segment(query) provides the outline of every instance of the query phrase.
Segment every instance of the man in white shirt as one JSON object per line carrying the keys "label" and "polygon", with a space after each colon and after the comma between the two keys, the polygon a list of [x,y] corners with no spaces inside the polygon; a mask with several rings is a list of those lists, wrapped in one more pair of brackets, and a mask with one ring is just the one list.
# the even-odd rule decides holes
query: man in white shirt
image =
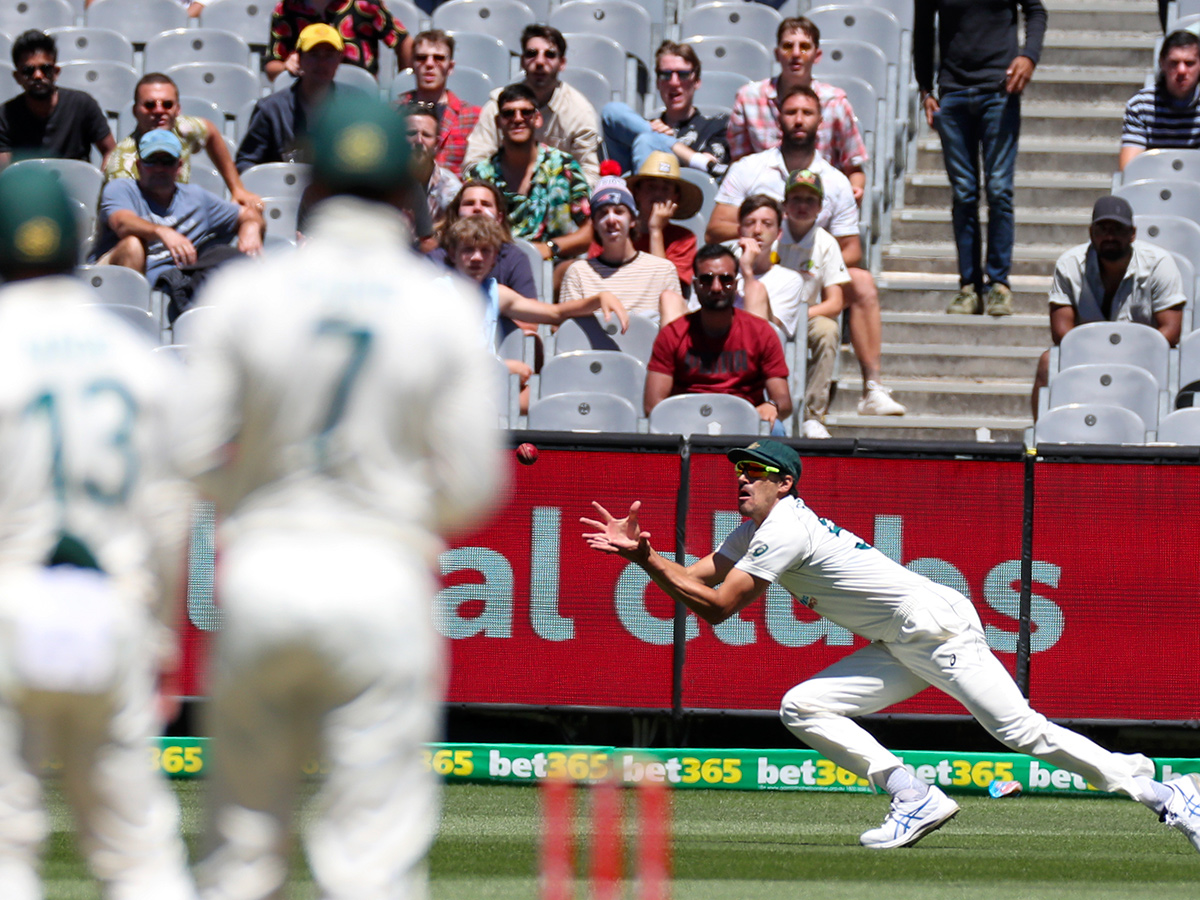
{"label": "man in white shirt", "polygon": [[824,198],[817,222],[837,240],[851,279],[845,290],[851,340],[862,371],[863,391],[857,410],[864,415],[903,415],[907,410],[890,396],[880,377],[882,330],[878,294],[871,272],[860,267],[863,256],[858,223],[858,212],[849,180],[815,152],[816,139],[821,117],[820,101],[811,87],[793,87],[779,99],[779,121],[783,139],[779,147],[746,156],[732,165],[722,182],[706,232],[708,241],[732,240],[738,232],[737,206],[752,193],[765,193],[782,200],[789,172],[808,168],[822,178]]}
{"label": "man in white shirt", "polygon": [[737,510],[746,519],[715,551],[687,568],[655,552],[637,520],[641,502],[633,502],[626,517],[617,519],[595,502],[598,518],[582,520],[594,530],[583,535],[591,548],[637,563],[665,593],[714,626],[761,597],[775,581],[811,610],[872,642],[790,689],[781,702],[781,720],[796,736],[831,761],[890,794],[892,807],[881,826],[861,834],[860,843],[873,850],[910,846],[954,817],[960,806],[937,787],[925,783],[851,718],[895,705],[931,685],[959,701],[991,735],[1010,748],[1077,773],[1100,790],[1123,792],[1147,806],[1200,850],[1200,775],[1185,774],[1166,783],[1154,781],[1155,763],[1141,754],[1115,754],[1033,711],[1002,663],[992,654],[975,608],[964,595],[903,567],[855,535],[811,511],[796,493],[802,462],[794,449],[776,441],[762,440],[727,454],[737,473]]}

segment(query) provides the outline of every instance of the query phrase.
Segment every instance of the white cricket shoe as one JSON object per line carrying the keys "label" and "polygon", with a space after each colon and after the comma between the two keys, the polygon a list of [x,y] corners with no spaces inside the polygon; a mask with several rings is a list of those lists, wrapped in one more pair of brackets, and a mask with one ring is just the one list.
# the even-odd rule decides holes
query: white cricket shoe
{"label": "white cricket shoe", "polygon": [[1166,806],[1160,819],[1166,824],[1182,832],[1199,852],[1200,850],[1200,775],[1186,774],[1165,783],[1172,791],[1172,797]]}
{"label": "white cricket shoe", "polygon": [[936,830],[949,821],[959,812],[960,806],[937,787],[931,785],[926,796],[920,800],[904,801],[893,799],[889,813],[880,827],[863,833],[860,837],[860,844],[871,849],[889,849],[913,845],[926,835]]}
{"label": "white cricket shoe", "polygon": [[822,422],[817,419],[805,419],[802,424],[801,433],[803,437],[811,439],[828,439],[832,436]]}
{"label": "white cricket shoe", "polygon": [[889,389],[874,381],[867,381],[866,386],[866,394],[858,403],[858,411],[859,415],[901,416],[907,412],[906,408],[891,397]]}

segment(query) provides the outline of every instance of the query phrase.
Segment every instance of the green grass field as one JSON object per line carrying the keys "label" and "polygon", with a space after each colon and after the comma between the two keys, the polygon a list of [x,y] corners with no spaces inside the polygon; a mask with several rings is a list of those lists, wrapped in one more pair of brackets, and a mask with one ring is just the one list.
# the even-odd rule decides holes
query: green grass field
{"label": "green grass field", "polygon": [[[1076,898],[1195,898],[1200,896],[1200,857],[1180,833],[1160,825],[1148,811],[1133,802],[1099,798],[1061,799],[1032,797],[998,800],[975,796],[958,799],[964,808],[957,819],[910,850],[868,851],[857,846],[857,835],[883,818],[885,798],[866,795],[683,791],[674,795],[674,899],[679,900],[988,900],[1072,900]],[[532,900],[537,896],[535,872],[539,827],[537,792],[531,788],[458,785],[447,788],[441,833],[431,859],[434,900]],[[47,855],[47,900],[95,900],[99,898],[72,846],[68,820],[57,797],[51,795],[55,832]],[[193,845],[199,829],[203,784],[179,783],[185,829]],[[303,868],[298,865],[290,896],[302,900],[316,896]]]}

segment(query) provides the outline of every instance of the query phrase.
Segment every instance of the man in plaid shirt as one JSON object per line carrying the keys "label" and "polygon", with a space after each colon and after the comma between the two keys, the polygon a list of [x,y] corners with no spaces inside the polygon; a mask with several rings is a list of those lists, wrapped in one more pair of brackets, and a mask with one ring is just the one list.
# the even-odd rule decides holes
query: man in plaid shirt
{"label": "man in plaid shirt", "polygon": [[775,55],[783,69],[778,77],[751,83],[740,89],[734,101],[727,132],[731,160],[735,161],[747,155],[777,147],[780,143],[778,98],[798,86],[810,87],[819,97],[821,105],[821,124],[817,134],[817,151],[831,164],[849,177],[856,202],[861,204],[866,179],[864,168],[869,157],[852,108],[842,89],[812,79],[812,66],[820,57],[818,26],[805,17],[792,17],[783,19],[778,29]]}
{"label": "man in plaid shirt", "polygon": [[436,164],[457,176],[461,174],[468,138],[479,118],[480,107],[465,102],[447,88],[447,78],[454,68],[454,37],[439,29],[422,31],[414,39],[413,66],[416,88],[401,95],[398,105],[405,107],[417,102],[434,104],[438,115],[438,146],[435,158]]}

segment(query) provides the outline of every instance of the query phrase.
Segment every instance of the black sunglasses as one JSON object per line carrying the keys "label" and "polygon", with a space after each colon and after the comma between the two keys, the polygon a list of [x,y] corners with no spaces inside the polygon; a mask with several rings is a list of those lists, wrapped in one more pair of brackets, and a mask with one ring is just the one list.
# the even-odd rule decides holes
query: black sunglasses
{"label": "black sunglasses", "polygon": [[20,67],[20,73],[26,77],[31,77],[39,72],[46,75],[52,75],[58,69],[57,64],[50,64],[26,65]]}
{"label": "black sunglasses", "polygon": [[729,274],[706,273],[694,275],[694,281],[703,286],[710,286],[718,279],[723,286],[730,287],[736,285],[736,274]]}

